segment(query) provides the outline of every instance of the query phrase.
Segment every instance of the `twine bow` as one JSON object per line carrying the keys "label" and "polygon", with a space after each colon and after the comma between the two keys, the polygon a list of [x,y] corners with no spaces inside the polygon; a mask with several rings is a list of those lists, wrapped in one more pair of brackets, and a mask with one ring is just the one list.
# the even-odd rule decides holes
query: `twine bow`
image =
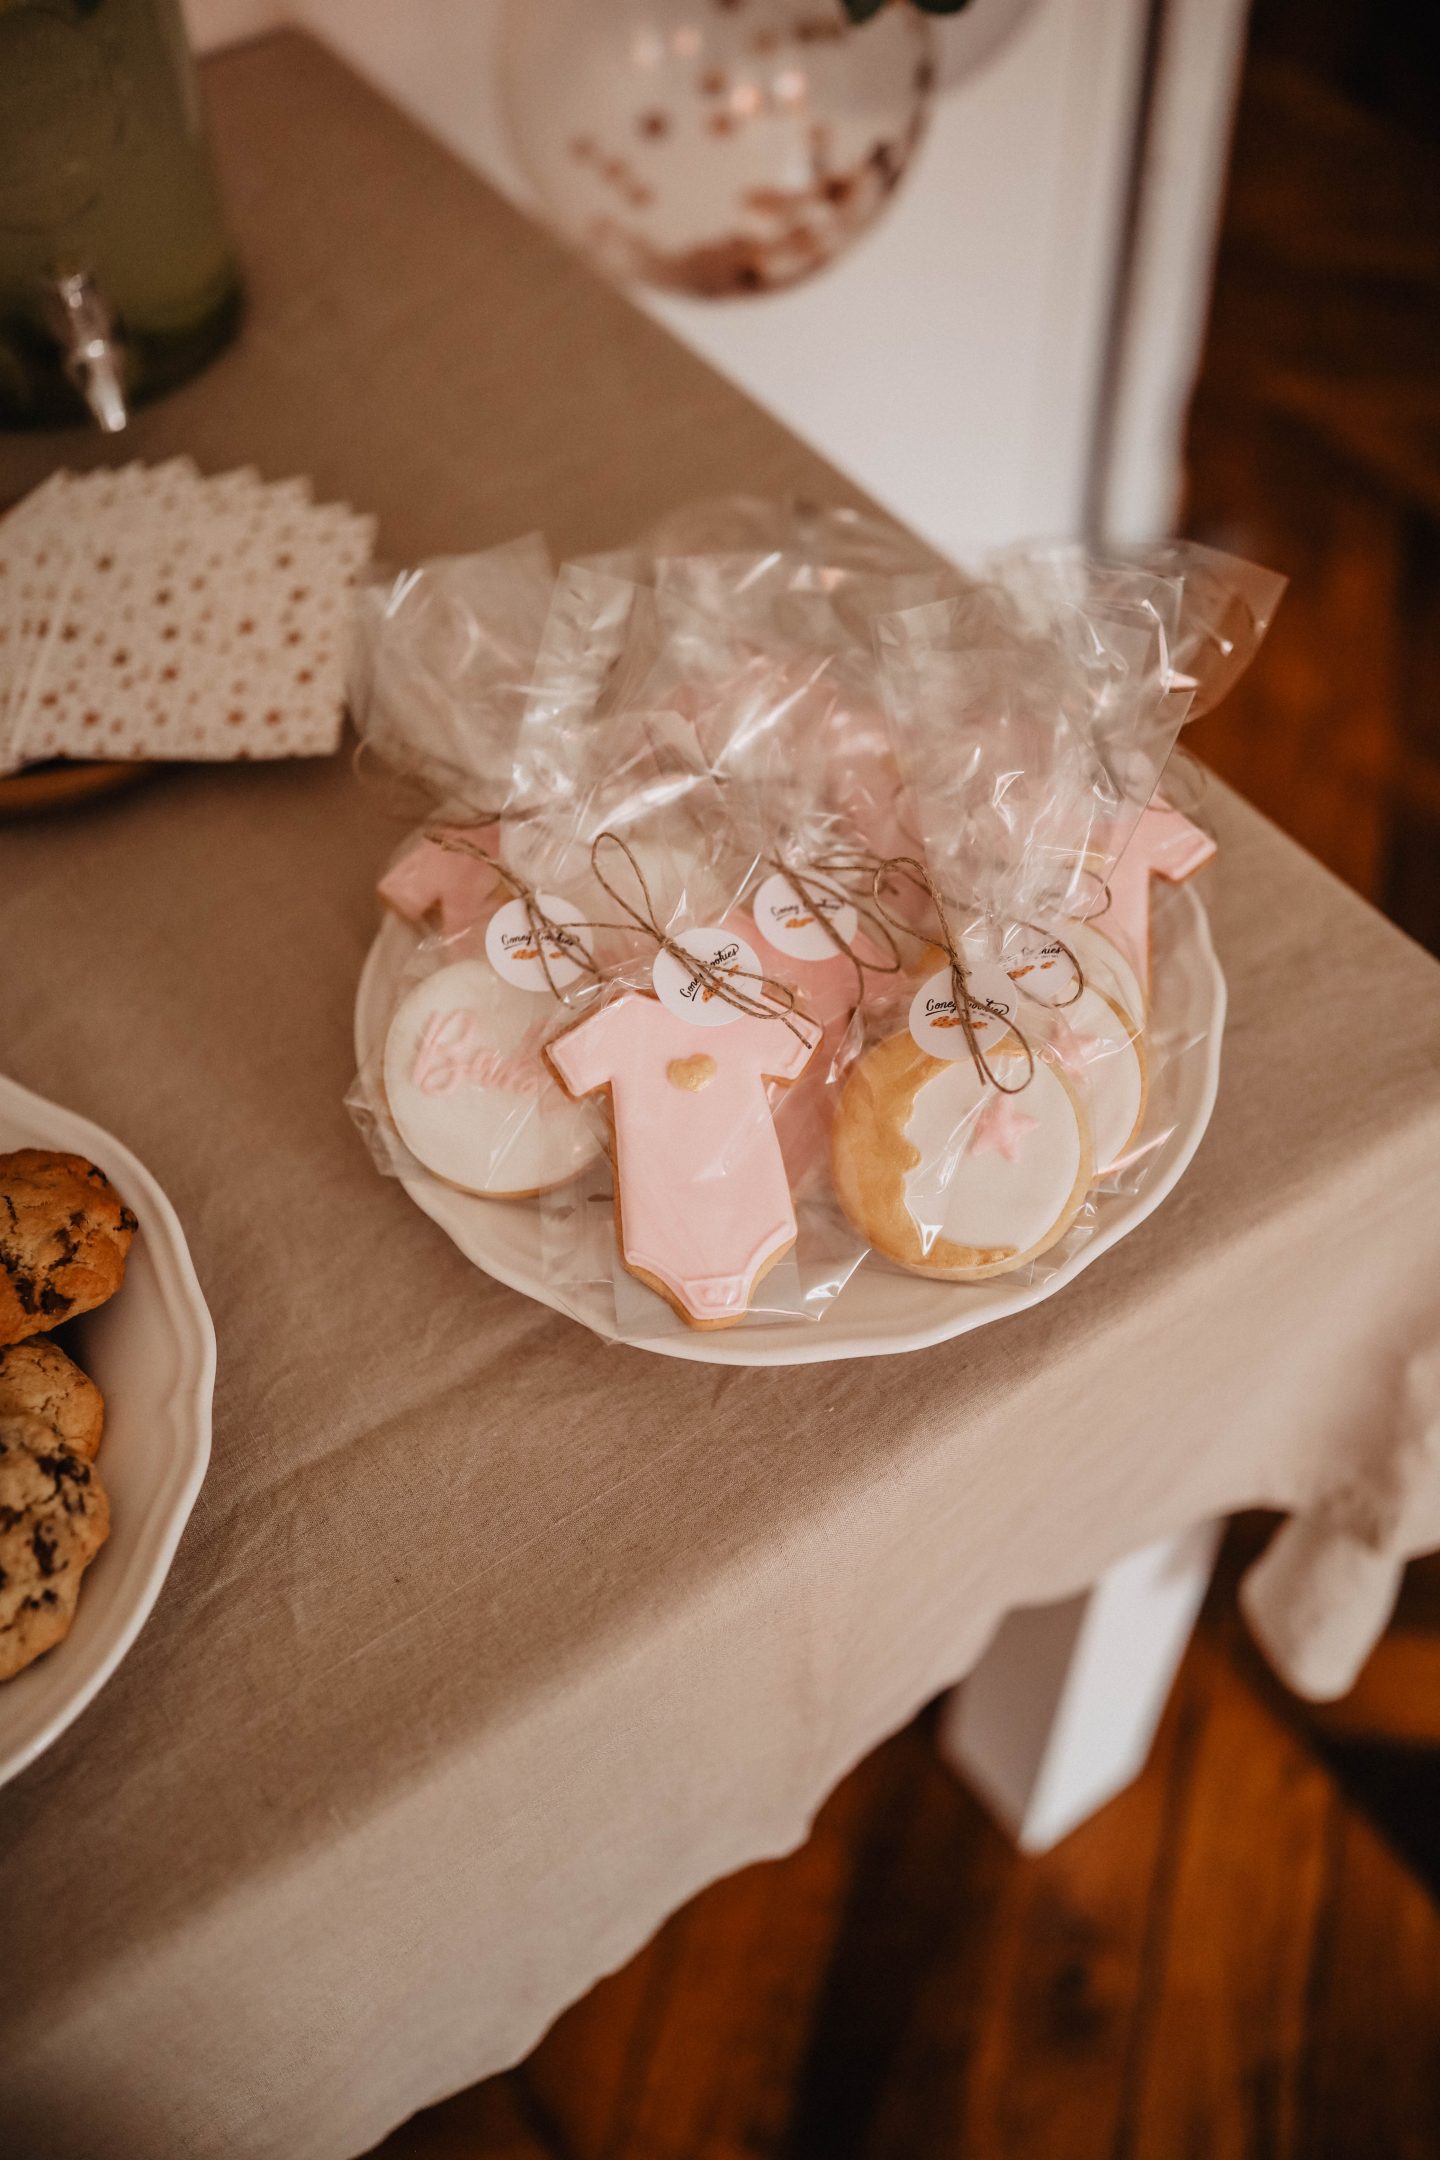
{"label": "twine bow", "polygon": [[873,885],[875,904],[887,921],[903,931],[909,928],[889,914],[879,890],[886,875],[902,875],[926,893],[934,911],[940,942],[946,953],[956,1014],[964,1033],[967,1048],[979,1078],[1004,1095],[1020,1094],[1030,1084],[1035,1072],[1035,1055],[1026,1035],[1012,1019],[1006,1023],[1018,1042],[1026,1062],[1025,1078],[1012,1087],[996,1077],[981,1047],[972,1016],[976,1013],[992,1013],[992,1008],[971,993],[967,969],[942,896],[927,867],[916,857],[893,857],[880,864],[874,872]]}
{"label": "twine bow", "polygon": [[[754,970],[719,966],[688,951],[661,926],[645,874],[630,845],[616,833],[607,829],[596,836],[591,846],[591,867],[596,880],[628,918],[625,923],[588,925],[591,929],[637,930],[653,940],[657,948],[666,952],[711,996],[716,996],[748,1016],[779,1019],[798,1040],[810,1046],[814,1039],[796,1021],[794,992],[789,986]],[[620,850],[638,885],[644,906],[636,905],[612,884],[600,864],[599,855],[604,842]],[[766,994],[763,998],[740,988],[737,977],[757,983]]]}
{"label": "twine bow", "polygon": [[447,852],[463,853],[487,864],[524,906],[528,932],[534,943],[546,984],[555,998],[564,1003],[563,991],[552,977],[549,946],[558,946],[569,960],[597,981],[601,971],[576,933],[580,929],[594,929],[596,925],[557,924],[546,914],[536,890],[525,879],[475,843],[448,829],[429,830],[424,838]]}
{"label": "twine bow", "polygon": [[889,925],[878,912],[856,903],[856,914],[889,950],[890,962],[863,962],[852,946],[841,934],[823,904],[824,899],[834,899],[835,888],[832,884],[812,882],[811,873],[821,874],[828,866],[808,863],[798,869],[792,858],[766,857],[767,866],[780,875],[806,907],[836,948],[852,965],[856,975],[857,997],[863,998],[866,971],[887,974],[900,973],[903,960]]}

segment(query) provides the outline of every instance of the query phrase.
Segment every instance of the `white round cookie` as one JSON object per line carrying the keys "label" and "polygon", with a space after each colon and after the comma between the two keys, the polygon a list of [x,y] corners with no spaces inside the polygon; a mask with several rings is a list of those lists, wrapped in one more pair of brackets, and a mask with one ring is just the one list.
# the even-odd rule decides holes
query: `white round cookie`
{"label": "white round cookie", "polygon": [[[926,1054],[908,1032],[874,1044],[852,1069],[837,1113],[832,1138],[832,1165],[838,1195],[847,1214],[877,1250],[915,1272],[958,1281],[979,1281],[1021,1267],[1059,1241],[1076,1217],[1093,1176],[1093,1154],[1081,1102],[1063,1073],[1041,1056],[1025,1089],[1008,1096],[982,1079],[969,1057],[941,1061]],[[985,1051],[997,1076],[1010,1083],[1025,1074],[1024,1058],[1001,1041]]]}
{"label": "white round cookie", "polygon": [[417,984],[399,1004],[388,1031],[383,1058],[384,1090],[396,1128],[412,1155],[434,1174],[467,1191],[499,1198],[522,1198],[559,1186],[579,1175],[600,1153],[603,1145],[585,1108],[571,1100],[552,1078],[540,1054],[561,1013],[548,991],[543,997],[503,983],[486,962],[471,959],[443,967]]}
{"label": "white round cookie", "polygon": [[1148,1072],[1141,1038],[1132,1020],[1113,999],[1088,983],[1077,1000],[1051,1017],[1050,1033],[1053,1050],[1086,1104],[1091,1127],[1097,1177],[1106,1175],[1129,1151],[1143,1122],[1148,1093]]}
{"label": "white round cookie", "polygon": [[1066,920],[1054,926],[1056,935],[1070,947],[1080,964],[1086,980],[1104,993],[1137,1025],[1144,1025],[1147,1008],[1145,993],[1135,969],[1116,943],[1105,934],[1099,924],[1076,920]]}

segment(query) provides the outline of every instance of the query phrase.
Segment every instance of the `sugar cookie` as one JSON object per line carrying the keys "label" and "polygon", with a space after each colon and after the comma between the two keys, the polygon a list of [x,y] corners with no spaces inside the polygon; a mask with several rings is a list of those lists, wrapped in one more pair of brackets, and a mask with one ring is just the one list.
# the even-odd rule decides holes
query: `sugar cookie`
{"label": "sugar cookie", "polygon": [[467,842],[482,855],[445,847],[427,834],[419,835],[379,881],[378,894],[398,915],[418,926],[429,916],[437,915],[441,934],[449,937],[479,922],[496,895],[499,881],[493,860],[500,851],[500,825],[493,823],[446,829],[446,837]]}
{"label": "sugar cookie", "polygon": [[1090,1118],[1096,1177],[1107,1175],[1127,1155],[1143,1123],[1148,1094],[1148,1070],[1141,1034],[1131,1019],[1097,988],[1088,984],[1076,1001],[1047,1018],[1047,1037],[1061,1065],[1081,1095]]}
{"label": "sugar cookie", "polygon": [[1143,1025],[1147,1010],[1146,996],[1138,974],[1120,947],[1110,938],[1101,921],[1065,920],[1053,925],[1055,936],[1063,940],[1075,954],[1087,984],[1093,984],[1138,1025]]}
{"label": "sugar cookie", "polygon": [[[967,932],[966,949],[972,960],[971,992],[1025,1034],[1046,1040],[1081,1095],[1089,1118],[1097,1177],[1109,1174],[1127,1154],[1141,1128],[1148,1096],[1148,1069],[1139,1019],[1101,984],[1124,985],[1136,1001],[1134,1011],[1143,1015],[1139,983],[1120,951],[1087,925],[1062,922],[1046,932],[1017,927],[1001,960],[985,960],[979,932]],[[923,1047],[948,1054],[914,1025]],[[936,977],[952,1014],[948,988],[943,975]]]}
{"label": "sugar cookie", "polygon": [[403,1143],[428,1170],[466,1190],[498,1198],[527,1197],[567,1182],[581,1173],[602,1149],[591,1119],[555,1085],[540,1053],[560,1009],[548,992],[542,997],[504,982],[487,963],[469,959],[441,968],[414,987],[399,1005],[387,1034],[383,1060],[384,1090]]}
{"label": "sugar cookie", "polygon": [[548,1042],[545,1055],[575,1097],[608,1090],[612,1119],[617,1243],[625,1269],[663,1296],[691,1328],[715,1329],[743,1320],[758,1282],[796,1240],[796,1220],[766,1082],[790,1083],[804,1070],[820,1037],[818,1028],[794,1015],[757,1016],[730,1008],[722,1025],[693,1020],[646,992],[629,989]]}
{"label": "sugar cookie", "polygon": [[1157,796],[1144,808],[1129,841],[1108,875],[1109,903],[1098,923],[1108,938],[1122,949],[1148,986],[1150,978],[1150,879],[1160,875],[1173,882],[1182,882],[1212,860],[1217,845],[1209,835]]}
{"label": "sugar cookie", "polygon": [[[1067,1077],[1042,1054],[1024,1090],[1011,1096],[985,1081],[968,1055],[944,1059],[928,1054],[908,1030],[875,1043],[853,1067],[842,1094],[832,1133],[832,1167],[837,1194],[850,1221],[877,1251],[913,1272],[956,1281],[979,1281],[1016,1269],[1050,1249],[1072,1225],[1093,1177],[1093,1153],[1081,1103]],[[1026,1059],[1012,1031],[978,1014],[974,1023],[992,1069],[1009,1084],[1024,1076]]]}
{"label": "sugar cookie", "polygon": [[[777,1107],[776,1124],[793,1189],[800,1190],[827,1161],[832,1107],[831,1077],[862,995],[862,983],[853,964],[804,908],[798,908],[789,882],[777,876],[768,880],[755,895],[753,919],[737,918],[743,932],[755,931],[761,958],[802,994],[806,1009],[822,1026],[822,1045],[797,1084],[790,1088]],[[887,967],[890,958],[859,925],[855,907],[844,903],[827,911],[835,927],[864,966]]]}

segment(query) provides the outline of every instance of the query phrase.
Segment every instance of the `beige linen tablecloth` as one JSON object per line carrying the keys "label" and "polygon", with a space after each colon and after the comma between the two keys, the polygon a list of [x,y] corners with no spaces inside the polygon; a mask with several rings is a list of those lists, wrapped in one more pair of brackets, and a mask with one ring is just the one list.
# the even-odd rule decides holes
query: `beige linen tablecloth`
{"label": "beige linen tablecloth", "polygon": [[[354,985],[375,921],[372,882],[395,833],[339,762],[172,775],[84,817],[0,834],[0,1007],[6,1069],[114,1129],[159,1175],[183,1216],[220,1337],[214,1463],[155,1616],[103,1695],[0,1802],[0,2148],[20,2160],[343,2160],[417,2106],[523,2055],[557,2011],[717,1873],[792,1845],[844,1769],[973,1662],[1006,1607],[1071,1592],[1140,1543],[1241,1505],[1296,1511],[1254,1602],[1264,1640],[1301,1685],[1339,1684],[1383,1621],[1401,1555],[1440,1539],[1435,1390],[1440,1243],[1440,970],[1223,790],[1216,927],[1233,997],[1219,1107],[1197,1162],[1162,1211],[1056,1301],[914,1358],[777,1372],[705,1368],[609,1347],[480,1276],[369,1162],[344,1113]],[[312,46],[291,37],[224,57],[209,78],[254,307],[245,342],[209,375],[142,419],[125,451],[298,471],[378,512],[392,557],[481,545],[542,523],[563,549],[613,542],[668,504],[721,487],[848,492],[784,433],[563,257]],[[96,447],[81,437],[3,447],[12,491]]]}

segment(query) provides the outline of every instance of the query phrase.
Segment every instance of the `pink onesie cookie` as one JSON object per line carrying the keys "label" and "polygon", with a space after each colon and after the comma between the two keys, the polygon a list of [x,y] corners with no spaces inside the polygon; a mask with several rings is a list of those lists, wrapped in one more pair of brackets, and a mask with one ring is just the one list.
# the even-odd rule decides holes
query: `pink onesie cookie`
{"label": "pink onesie cookie", "polygon": [[[464,851],[448,849],[423,834],[378,882],[379,896],[405,919],[418,925],[433,911],[438,912],[441,934],[451,935],[477,924],[495,894],[498,880],[494,866]],[[500,825],[492,823],[478,826],[449,828],[448,832],[493,856],[499,855]]]}
{"label": "pink onesie cookie", "polygon": [[[806,1009],[822,1026],[821,1045],[798,1084],[788,1091],[776,1110],[776,1122],[791,1187],[798,1192],[819,1169],[828,1165],[830,1122],[833,1108],[831,1078],[862,993],[855,966],[801,906],[788,882],[778,875],[763,883],[753,902],[753,924],[740,916],[735,923],[743,936],[758,933],[760,957],[801,993]],[[890,958],[859,925],[856,910],[848,904],[831,912],[836,929],[864,965],[888,968]]]}
{"label": "pink onesie cookie", "polygon": [[1143,984],[1148,988],[1150,973],[1150,878],[1159,875],[1173,882],[1183,881],[1209,862],[1216,852],[1216,843],[1198,827],[1157,796],[1142,813],[1133,834],[1108,878],[1110,901],[1103,913],[1093,918],[1093,926],[1113,942],[1137,970]]}
{"label": "pink onesie cookie", "polygon": [[766,1081],[791,1082],[804,1070],[818,1036],[803,1020],[737,1014],[732,1023],[702,1028],[672,1012],[649,992],[625,991],[551,1041],[544,1052],[566,1088],[576,1097],[608,1089],[613,1131],[617,1239],[625,1267],[668,1301],[688,1325],[699,1328],[730,1326],[743,1319],[757,1282],[795,1241],[796,1222]]}

